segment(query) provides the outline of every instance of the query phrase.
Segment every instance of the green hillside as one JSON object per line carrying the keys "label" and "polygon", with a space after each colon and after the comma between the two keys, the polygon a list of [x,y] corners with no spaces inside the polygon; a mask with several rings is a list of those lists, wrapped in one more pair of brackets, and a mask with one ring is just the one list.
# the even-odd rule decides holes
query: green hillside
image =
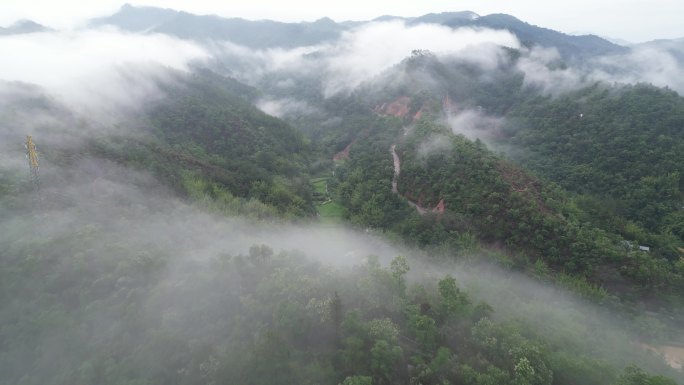
{"label": "green hillside", "polygon": [[[69,90],[0,80],[0,385],[215,385],[222,384],[391,385],[674,385],[684,380],[679,364],[684,351],[684,97],[669,88],[592,81],[626,75],[609,73],[611,56],[637,52],[591,35],[573,36],[528,24],[506,14],[479,16],[471,12],[434,13],[419,17],[382,16],[372,24],[323,20],[295,23],[202,16],[166,9],[126,5],[114,16],[94,19],[86,30],[100,39],[155,42],[205,53],[205,59],[176,58],[181,64],[148,63],[140,68],[115,61],[113,77]],[[489,42],[485,28],[506,29],[520,38],[520,49],[475,44],[446,54],[416,47],[397,55],[390,34],[461,37],[460,27]],[[50,39],[55,31],[1,39]],[[37,155],[23,146],[29,134],[37,145]],[[73,30],[54,40],[76,41]],[[93,100],[80,106],[76,96],[91,95]],[[534,46],[555,47],[559,52],[530,50]],[[114,78],[120,89],[102,90]]]}
{"label": "green hillside", "polygon": [[[681,246],[684,241],[682,205],[684,198],[684,99],[674,92],[646,85],[628,86],[614,88],[599,85],[553,99],[541,97],[530,99],[510,113],[511,136],[510,140],[517,149],[514,156],[523,164],[543,176],[558,183],[569,191],[588,196],[595,201],[594,207],[604,212],[596,217],[618,217],[603,224],[634,238],[640,242],[660,247],[660,254],[670,259],[677,259],[676,246]],[[670,240],[651,237],[642,233],[629,233],[635,225],[655,234],[669,234],[674,238]]]}

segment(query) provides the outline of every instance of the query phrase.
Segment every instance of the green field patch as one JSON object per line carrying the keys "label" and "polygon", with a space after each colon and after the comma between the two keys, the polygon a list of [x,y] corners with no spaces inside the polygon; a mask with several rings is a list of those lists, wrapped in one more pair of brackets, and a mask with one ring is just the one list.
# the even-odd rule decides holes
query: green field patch
{"label": "green field patch", "polygon": [[310,181],[313,187],[313,202],[318,206],[330,202],[331,198],[327,188],[328,178],[326,177],[311,178]]}
{"label": "green field patch", "polygon": [[310,180],[314,188],[314,191],[323,194],[327,194],[327,182],[328,178],[315,178]]}
{"label": "green field patch", "polygon": [[328,201],[327,203],[321,204],[316,206],[319,214],[322,221],[341,221],[344,216],[344,207],[337,203],[332,201]]}

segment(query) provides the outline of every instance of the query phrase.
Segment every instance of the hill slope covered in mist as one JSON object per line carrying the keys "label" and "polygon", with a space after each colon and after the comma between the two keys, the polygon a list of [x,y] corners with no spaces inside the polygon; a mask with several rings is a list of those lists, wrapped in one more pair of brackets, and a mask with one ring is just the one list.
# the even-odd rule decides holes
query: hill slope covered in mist
{"label": "hill slope covered in mist", "polygon": [[[431,14],[413,18],[382,17],[370,22],[285,23],[199,16],[177,11],[126,5],[116,15],[91,21],[90,29],[75,32],[43,31],[39,40],[60,47],[84,60],[49,67],[57,75],[82,61],[101,71],[60,81],[36,76],[35,85],[15,81],[13,56],[0,92],[0,384],[397,384],[672,385],[684,379],[680,356],[684,317],[684,119],[677,60],[650,67],[640,48],[625,49],[593,36],[576,37],[530,25],[507,15],[478,16],[470,12]],[[32,180],[21,144],[30,133],[38,145],[40,168]],[[93,39],[116,50],[111,63],[77,48]],[[18,41],[0,36],[0,52]],[[151,51],[124,55],[131,46]],[[671,46],[658,54],[672,57]]]}

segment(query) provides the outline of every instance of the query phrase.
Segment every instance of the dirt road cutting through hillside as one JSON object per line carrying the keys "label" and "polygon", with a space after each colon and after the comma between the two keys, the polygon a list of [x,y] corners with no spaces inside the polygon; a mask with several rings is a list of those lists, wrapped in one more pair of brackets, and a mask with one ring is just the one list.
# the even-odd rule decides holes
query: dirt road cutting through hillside
{"label": "dirt road cutting through hillside", "polygon": [[645,344],[641,344],[641,347],[658,355],[664,359],[667,364],[671,367],[675,369],[682,369],[684,366],[684,346],[653,346]]}
{"label": "dirt road cutting through hillside", "polygon": [[397,193],[398,195],[397,183],[397,179],[400,173],[400,160],[396,152],[396,145],[393,144],[391,147],[391,152],[393,157],[394,167],[394,176],[392,180],[392,189],[393,193]]}
{"label": "dirt road cutting through hillside", "polygon": [[[394,176],[392,180],[392,191],[397,194],[401,195],[398,191],[397,184],[397,180],[400,174],[401,170],[401,162],[399,157],[396,151],[396,144],[391,145],[391,153],[393,158],[394,168]],[[421,206],[416,203],[405,197],[404,197],[410,206],[414,207],[418,212],[418,213],[422,215],[428,212],[429,210]]]}

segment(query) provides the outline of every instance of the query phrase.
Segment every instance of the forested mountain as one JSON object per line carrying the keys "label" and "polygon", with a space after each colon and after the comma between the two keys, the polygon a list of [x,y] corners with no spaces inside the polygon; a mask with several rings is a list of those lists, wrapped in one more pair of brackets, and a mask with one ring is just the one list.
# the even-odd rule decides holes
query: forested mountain
{"label": "forested mountain", "polygon": [[480,16],[472,12],[449,12],[434,14],[429,14],[413,18],[406,18],[391,16],[384,16],[375,20],[379,21],[396,20],[403,20],[410,25],[425,23],[433,23],[448,26],[453,28],[466,27],[476,27],[510,31],[518,37],[524,45],[530,46],[555,47],[565,59],[582,58],[601,55],[625,53],[629,49],[613,43],[594,35],[573,36],[549,29],[529,24],[507,14],[495,14]]}
{"label": "forested mountain", "polygon": [[[150,171],[177,192],[195,199],[211,198],[219,201],[219,206],[248,215],[267,216],[310,216],[314,214],[306,167],[310,155],[309,145],[303,136],[285,123],[260,111],[250,103],[250,95],[255,95],[256,90],[228,78],[204,70],[190,76],[175,74],[174,80],[159,85],[167,97],[150,103],[126,120],[127,129],[88,126],[87,122],[81,122],[63,106],[29,87],[15,86],[22,90],[21,94],[15,91],[8,94],[7,104],[3,106],[4,123],[14,129],[3,133],[5,143],[21,143],[22,137],[18,130],[23,119],[33,116],[45,116],[61,123],[56,128],[44,123],[34,129],[51,135],[44,144],[48,163],[55,163],[55,168],[69,167],[75,162],[73,152],[78,151],[81,155],[112,160],[145,171]],[[56,133],[77,136],[71,140],[62,140]],[[256,212],[250,214],[244,205],[252,205]]]}
{"label": "forested mountain", "polygon": [[[93,26],[112,25],[128,31],[165,33],[187,39],[206,40],[226,40],[252,48],[284,47],[288,48],[318,44],[331,41],[339,37],[341,33],[354,26],[363,25],[364,21],[337,23],[326,17],[313,22],[284,23],[265,20],[261,21],[253,21],[236,18],[223,18],[216,16],[200,16],[172,10],[150,7],[137,7],[126,4],[116,14],[103,18],[95,19],[91,22]],[[428,24],[438,24],[454,28],[465,27],[488,28],[499,30],[507,30],[516,35],[524,45],[530,46],[555,47],[567,59],[591,57],[601,55],[626,53],[630,50],[594,35],[574,36],[528,24],[510,15],[496,14],[481,16],[469,11],[428,14],[418,17],[408,18],[392,16],[383,16],[373,20],[378,22],[396,20],[402,20],[409,25]]]}
{"label": "forested mountain", "polygon": [[524,45],[537,45],[545,47],[555,47],[565,58],[584,57],[611,54],[626,53],[628,49],[610,42],[597,36],[591,35],[576,36],[568,35],[552,30],[528,24],[512,16],[503,14],[492,14],[468,21],[460,19],[450,20],[443,24],[453,27],[466,26],[474,26],[509,30],[519,38]]}
{"label": "forested mountain", "polygon": [[186,39],[193,39],[202,41],[225,40],[252,48],[287,47],[294,47],[319,44],[337,38],[346,27],[338,24],[327,18],[323,18],[314,22],[292,23],[286,23],[267,20],[253,21],[237,18],[228,19],[215,16],[200,16],[168,9],[163,9],[151,7],[136,7],[126,4],[115,14],[104,18],[96,19],[91,22],[93,26],[112,25],[127,31],[153,33],[163,33]]}
{"label": "forested mountain", "polygon": [[[416,281],[407,274],[413,268],[400,256],[384,268],[375,257],[360,266],[331,269],[294,253],[276,252],[265,246],[254,246],[245,254],[224,254],[199,262],[177,257],[162,242],[149,250],[135,239],[124,245],[110,244],[99,230],[90,230],[88,236],[68,236],[42,246],[14,243],[15,260],[2,259],[3,272],[17,269],[16,273],[3,275],[3,321],[0,333],[6,353],[0,360],[4,383],[40,384],[213,383],[297,383],[392,384],[419,381],[426,383],[520,384],[587,383],[623,385],[647,380],[649,384],[676,384],[661,376],[650,376],[637,368],[617,369],[632,359],[648,356],[638,350],[615,356],[610,349],[632,349],[619,333],[600,334],[583,324],[575,330],[551,327],[549,331],[532,329],[515,321],[495,321],[491,306],[473,299],[452,276],[437,273]],[[61,255],[86,247],[95,248],[97,254],[65,259]],[[20,273],[45,275],[38,284],[14,279]],[[42,255],[30,265],[20,263],[29,249]],[[16,301],[16,296],[30,293],[29,301]],[[595,339],[585,344],[583,333],[589,333]],[[580,315],[601,323],[594,313]],[[654,360],[650,365],[664,371]],[[192,252],[184,247],[180,255]],[[604,344],[591,348],[598,340]]]}
{"label": "forested mountain", "polygon": [[387,15],[379,17],[372,21],[376,21],[402,20],[410,24],[432,23],[437,24],[443,24],[451,21],[460,20],[472,20],[480,17],[476,13],[468,11],[464,11],[460,12],[448,12],[427,14],[419,17],[403,17]]}
{"label": "forested mountain", "polygon": [[[397,219],[406,216],[394,210],[396,198],[387,193],[374,206],[372,198],[380,188],[360,188],[382,178],[385,187],[392,178],[390,159],[379,150],[394,145],[403,165],[397,181],[398,193],[429,210],[439,207],[445,213],[421,231],[411,230],[412,237],[426,244],[461,239],[441,231],[475,235],[486,242],[501,242],[522,252],[530,263],[539,258],[558,272],[578,274],[620,296],[670,298],[681,305],[682,275],[680,259],[682,252],[681,218],[683,197],[681,180],[682,150],[682,99],[677,93],[643,85],[622,87],[597,85],[558,97],[542,96],[523,85],[524,74],[517,71],[515,54],[495,71],[488,71],[486,84],[479,79],[485,71],[467,64],[422,53],[403,62],[377,84],[362,92],[367,103],[381,107],[379,113],[399,116],[405,126],[404,136],[384,133],[371,146],[355,142],[350,153],[352,168],[361,175],[342,182],[341,200],[350,206],[350,215],[363,223],[403,231]],[[519,165],[488,152],[481,140],[507,152]],[[566,193],[546,180],[550,180],[576,195]],[[651,253],[634,252],[645,244]],[[539,179],[520,166],[528,167],[544,179]],[[439,85],[426,87],[425,78]],[[344,200],[353,193],[361,199]],[[353,159],[355,155],[372,158]],[[379,165],[371,170],[368,164]]]}
{"label": "forested mountain", "polygon": [[[535,98],[516,108],[511,115],[511,124],[521,128],[514,132],[511,141],[520,148],[517,156],[526,165],[569,190],[598,197],[602,206],[654,233],[669,233],[684,240],[681,206],[684,181],[684,99],[674,92],[643,85],[610,88],[598,85],[557,99]],[[677,259],[677,251],[673,250],[670,258]]]}
{"label": "forested mountain", "polygon": [[684,38],[680,38],[678,39],[666,39],[656,40],[644,43],[638,44],[633,46],[633,48],[638,49],[650,50],[653,52],[665,51],[672,55],[680,64],[684,63]]}
{"label": "forested mountain", "polygon": [[30,20],[24,20],[17,22],[6,28],[0,27],[0,36],[5,35],[12,35],[51,31],[51,29],[35,22]]}
{"label": "forested mountain", "polygon": [[310,188],[306,172],[306,166],[311,156],[309,145],[303,136],[285,123],[258,110],[249,101],[248,97],[256,91],[233,80],[208,72],[203,72],[164,91],[170,96],[160,103],[151,107],[145,116],[153,128],[169,147],[183,155],[188,154],[207,163],[212,171],[207,170],[212,181],[216,181],[233,194],[240,197],[251,197],[278,208],[281,212],[297,216],[313,215],[310,199]]}
{"label": "forested mountain", "polygon": [[[684,305],[684,98],[675,90],[642,82],[632,73],[605,70],[650,48],[670,59],[646,75],[662,80],[678,71],[676,42],[627,49],[593,36],[570,36],[501,14],[479,16],[471,12],[446,12],[406,18],[383,16],[369,22],[288,23],[193,15],[173,10],[125,5],[113,16],[92,20],[91,27],[113,25],[126,32],[98,30],[103,46],[136,43],[150,52],[166,44],[158,66],[117,56],[110,67],[89,56],[105,79],[88,87],[65,76],[67,87],[37,78],[37,84],[0,81],[0,384],[346,384],[673,385],[682,381]],[[90,95],[91,103],[79,104],[76,90]]]}
{"label": "forested mountain", "polygon": [[[522,169],[489,152],[481,142],[472,142],[451,132],[446,127],[433,125],[424,120],[416,123],[407,136],[398,140],[388,133],[388,128],[360,138],[353,144],[349,162],[337,170],[339,200],[345,206],[352,221],[393,231],[424,246],[439,245],[468,253],[478,239],[486,252],[498,250],[501,243],[510,251],[496,257],[502,263],[522,269],[534,269],[543,264],[560,276],[568,274],[581,280],[573,284],[580,287],[588,282],[596,286],[584,294],[603,296],[594,290],[600,287],[607,289],[611,295],[638,301],[648,299],[651,305],[681,310],[681,292],[684,282],[675,244],[681,245],[681,240],[660,237],[655,233],[642,232],[643,239],[663,241],[653,244],[653,256],[629,250],[620,234],[626,234],[597,221],[590,221],[591,207],[578,209],[572,198],[554,186],[539,180]],[[396,194],[391,192],[393,173],[392,161],[386,153],[394,144],[400,165]],[[418,212],[407,205],[406,200],[419,207]],[[635,245],[640,239],[627,238]]]}

